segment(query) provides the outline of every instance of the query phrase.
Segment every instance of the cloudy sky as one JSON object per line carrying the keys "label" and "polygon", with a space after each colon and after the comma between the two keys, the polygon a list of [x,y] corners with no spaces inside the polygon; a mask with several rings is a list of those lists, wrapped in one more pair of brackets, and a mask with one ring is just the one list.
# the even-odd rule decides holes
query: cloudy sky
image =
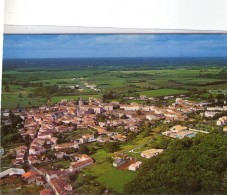
{"label": "cloudy sky", "polygon": [[68,58],[91,57],[227,57],[227,34],[153,34],[149,35],[4,35],[3,58]]}

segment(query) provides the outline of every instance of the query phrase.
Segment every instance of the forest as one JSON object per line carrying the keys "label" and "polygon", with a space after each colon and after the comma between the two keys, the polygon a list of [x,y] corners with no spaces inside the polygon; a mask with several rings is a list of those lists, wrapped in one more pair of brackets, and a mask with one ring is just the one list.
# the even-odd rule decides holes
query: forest
{"label": "forest", "polygon": [[227,136],[222,133],[224,132],[214,132],[207,134],[199,134],[195,137],[191,139],[187,138],[180,140],[175,140],[170,143],[164,153],[147,161],[140,169],[136,178],[125,186],[124,190],[125,194],[225,194],[227,191]]}

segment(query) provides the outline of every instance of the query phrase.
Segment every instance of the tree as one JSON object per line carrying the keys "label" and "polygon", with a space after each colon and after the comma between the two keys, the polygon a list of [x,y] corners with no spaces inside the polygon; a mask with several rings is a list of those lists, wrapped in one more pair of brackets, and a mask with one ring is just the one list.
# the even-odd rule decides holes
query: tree
{"label": "tree", "polygon": [[22,93],[19,93],[18,97],[21,98],[22,98]]}
{"label": "tree", "polygon": [[79,152],[81,154],[89,154],[90,152],[90,151],[86,145],[82,145],[79,149],[78,153]]}
{"label": "tree", "polygon": [[10,88],[8,84],[6,84],[5,88],[5,92],[10,92]]}
{"label": "tree", "polygon": [[142,115],[142,114],[141,110],[137,110],[136,113],[138,115]]}
{"label": "tree", "polygon": [[69,178],[71,182],[75,181],[78,177],[78,173],[72,173],[74,174],[70,174],[69,177]]}
{"label": "tree", "polygon": [[221,100],[224,100],[226,98],[224,94],[219,94],[215,97],[220,101]]}
{"label": "tree", "polygon": [[127,116],[125,114],[121,116],[120,119],[127,119]]}
{"label": "tree", "polygon": [[28,98],[33,98],[33,93],[29,93],[28,96]]}
{"label": "tree", "polygon": [[152,158],[148,161],[145,162],[139,170],[136,178],[125,186],[124,192],[127,194],[225,194],[227,187],[225,180],[225,175],[227,168],[227,154],[226,156],[227,146],[227,137],[218,132],[215,132],[207,134],[198,134],[193,138],[185,138],[181,140],[176,139],[170,142],[162,154]]}
{"label": "tree", "polygon": [[103,147],[106,152],[112,153],[119,150],[120,148],[118,143],[116,142],[107,142],[105,143],[104,143]]}

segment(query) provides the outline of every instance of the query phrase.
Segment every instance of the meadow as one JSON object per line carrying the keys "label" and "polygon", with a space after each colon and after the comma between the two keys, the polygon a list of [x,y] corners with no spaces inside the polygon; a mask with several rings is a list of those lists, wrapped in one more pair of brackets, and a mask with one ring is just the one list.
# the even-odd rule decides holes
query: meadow
{"label": "meadow", "polygon": [[112,153],[109,153],[105,152],[102,148],[95,153],[92,157],[96,162],[82,171],[82,174],[90,174],[96,177],[96,180],[100,182],[101,184],[109,189],[111,189],[116,192],[122,193],[125,185],[126,184],[131,181],[136,177],[136,173],[135,172],[119,170],[116,168],[112,166],[112,160],[110,161],[106,160],[112,156]]}
{"label": "meadow", "polygon": [[[193,59],[185,64],[179,65],[180,61],[184,62],[184,60],[176,59],[173,60],[175,64],[168,63],[168,65],[164,65],[165,60],[153,60],[152,63],[156,62],[156,65],[140,64],[148,61],[142,59],[140,63],[137,58],[135,61],[110,59],[108,60],[93,60],[81,60],[77,61],[69,60],[42,60],[12,61],[3,64],[2,84],[2,100],[1,104],[2,108],[22,108],[35,106],[39,106],[48,102],[55,103],[63,99],[72,99],[77,100],[80,96],[86,100],[90,96],[101,98],[105,93],[113,92],[119,95],[118,101],[125,96],[145,95],[149,97],[159,97],[182,94],[190,95],[196,91],[203,92],[213,89],[226,89],[227,83],[227,77],[225,68],[222,64],[226,61],[220,63],[220,58],[215,65],[214,59],[207,65],[201,65],[202,61],[208,63],[207,59],[198,60],[198,66],[195,66],[197,60]],[[96,86],[96,91],[86,87],[85,83]],[[68,89],[73,86],[78,86],[82,90],[74,89]],[[134,63],[138,63],[137,67]],[[193,62],[190,67],[190,62]]]}

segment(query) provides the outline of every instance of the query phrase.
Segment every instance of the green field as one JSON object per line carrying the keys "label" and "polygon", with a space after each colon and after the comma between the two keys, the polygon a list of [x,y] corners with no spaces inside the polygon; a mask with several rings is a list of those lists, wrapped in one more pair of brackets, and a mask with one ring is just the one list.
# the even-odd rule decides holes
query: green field
{"label": "green field", "polygon": [[[118,101],[121,101],[123,96],[145,95],[149,97],[156,97],[183,94],[193,94],[194,89],[200,91],[214,89],[227,89],[227,81],[224,76],[220,77],[219,74],[222,68],[214,67],[207,68],[199,67],[166,67],[164,70],[164,67],[150,67],[145,69],[127,66],[112,66],[104,65],[95,67],[94,66],[78,67],[69,66],[68,69],[63,67],[46,67],[43,69],[37,66],[20,66],[11,69],[3,70],[2,102],[1,103],[2,108],[9,108],[39,106],[46,103],[49,98],[53,104],[60,101],[63,99],[72,99],[77,100],[80,96],[87,100],[89,96],[101,98],[103,94],[111,92],[111,91],[118,94]],[[58,91],[41,94],[35,94],[32,98],[28,98],[28,94],[33,94],[40,91],[45,87],[57,87]],[[79,85],[83,91],[73,90],[68,90],[71,85]],[[85,86],[85,82],[91,85],[96,85],[96,88],[100,91],[95,91]],[[8,82],[10,90],[7,92],[5,87]],[[17,96],[22,93],[22,98]],[[42,86],[39,88],[39,83]]]}
{"label": "green field", "polygon": [[164,96],[173,95],[180,94],[184,94],[188,92],[189,91],[184,90],[170,89],[156,89],[158,90],[154,90],[139,92],[140,95],[145,95],[149,97],[153,97]]}
{"label": "green field", "polygon": [[91,156],[97,161],[93,165],[83,170],[83,173],[93,175],[97,177],[97,181],[98,181],[103,185],[109,189],[111,189],[122,194],[124,186],[126,184],[135,178],[136,174],[135,172],[118,170],[118,169],[112,166],[112,162],[107,162],[105,158],[110,157],[113,155],[110,153],[106,153],[104,150],[100,149],[93,155]]}

